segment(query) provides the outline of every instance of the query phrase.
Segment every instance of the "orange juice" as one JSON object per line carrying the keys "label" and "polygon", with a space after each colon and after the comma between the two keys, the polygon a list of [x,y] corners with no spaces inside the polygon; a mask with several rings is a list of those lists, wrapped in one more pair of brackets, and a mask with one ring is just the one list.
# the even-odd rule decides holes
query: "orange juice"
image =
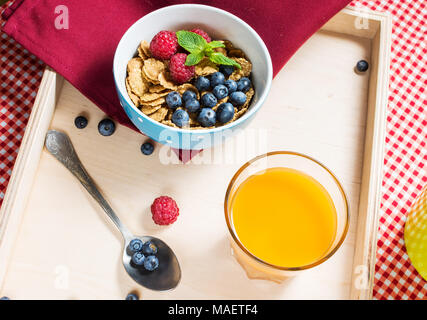
{"label": "orange juice", "polygon": [[236,191],[232,201],[232,222],[237,236],[246,249],[258,258],[268,263],[282,267],[301,267],[315,262],[325,255],[335,239],[337,226],[337,213],[332,200],[325,188],[313,178],[298,170],[278,167],[268,169],[258,174],[248,177],[239,187]]}

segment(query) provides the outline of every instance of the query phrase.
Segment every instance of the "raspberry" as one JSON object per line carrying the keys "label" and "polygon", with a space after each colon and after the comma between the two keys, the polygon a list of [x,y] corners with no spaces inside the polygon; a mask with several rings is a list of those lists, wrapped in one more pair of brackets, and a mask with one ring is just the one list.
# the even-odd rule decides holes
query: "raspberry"
{"label": "raspberry", "polygon": [[170,59],[172,55],[173,55],[177,52],[178,46],[177,36],[174,32],[166,31],[161,31],[155,35],[151,41],[150,46],[150,50],[153,56],[158,59]]}
{"label": "raspberry", "polygon": [[187,56],[187,54],[183,53],[178,53],[174,55],[173,55],[171,59],[170,60],[169,68],[171,76],[174,81],[178,83],[183,83],[189,81],[193,76],[195,72],[195,66],[186,66],[185,63]]}
{"label": "raspberry", "polygon": [[152,217],[154,222],[159,225],[168,225],[173,223],[176,221],[179,214],[179,209],[175,201],[171,197],[165,196],[161,196],[156,198],[151,206]]}
{"label": "raspberry", "polygon": [[211,42],[211,39],[208,34],[204,31],[200,29],[196,28],[190,31],[193,32],[203,37],[207,42]]}

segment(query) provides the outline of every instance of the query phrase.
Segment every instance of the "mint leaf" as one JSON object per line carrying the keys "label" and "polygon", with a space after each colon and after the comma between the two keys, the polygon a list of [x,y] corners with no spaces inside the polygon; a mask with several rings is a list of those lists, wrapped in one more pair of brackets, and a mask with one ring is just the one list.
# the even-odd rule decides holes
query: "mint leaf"
{"label": "mint leaf", "polygon": [[185,64],[187,66],[192,66],[198,64],[204,57],[204,52],[195,52],[197,53],[192,53],[187,56]]}
{"label": "mint leaf", "polygon": [[207,46],[204,51],[205,56],[209,57],[214,51],[213,50],[213,49],[208,46]]}
{"label": "mint leaf", "polygon": [[177,37],[179,45],[191,53],[197,53],[202,52],[205,48],[207,44],[206,40],[201,36],[195,33],[183,30],[176,32]]}
{"label": "mint leaf", "polygon": [[221,41],[212,41],[208,43],[207,44],[208,47],[213,49],[214,48],[226,47],[225,46]]}
{"label": "mint leaf", "polygon": [[217,64],[227,65],[231,65],[237,67],[238,69],[242,69],[241,68],[240,64],[233,60],[225,56],[221,53],[217,52],[214,52],[209,55],[209,59],[213,62]]}

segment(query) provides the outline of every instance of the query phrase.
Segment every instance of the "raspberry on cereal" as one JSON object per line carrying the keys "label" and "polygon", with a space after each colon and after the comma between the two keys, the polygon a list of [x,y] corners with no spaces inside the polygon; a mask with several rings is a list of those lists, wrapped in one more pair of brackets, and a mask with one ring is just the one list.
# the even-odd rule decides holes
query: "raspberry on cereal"
{"label": "raspberry on cereal", "polygon": [[167,31],[163,30],[156,34],[151,41],[150,45],[150,49],[151,53],[155,58],[164,60],[169,59],[177,52],[178,48],[178,41],[175,32]]}
{"label": "raspberry on cereal", "polygon": [[169,70],[172,78],[175,82],[180,84],[188,81],[194,76],[195,70],[195,66],[186,66],[185,63],[187,56],[187,54],[183,53],[177,53],[171,57],[169,66]]}
{"label": "raspberry on cereal", "polygon": [[209,35],[204,31],[200,29],[196,28],[189,31],[192,32],[193,32],[203,37],[206,41],[207,42],[211,42],[211,39]]}

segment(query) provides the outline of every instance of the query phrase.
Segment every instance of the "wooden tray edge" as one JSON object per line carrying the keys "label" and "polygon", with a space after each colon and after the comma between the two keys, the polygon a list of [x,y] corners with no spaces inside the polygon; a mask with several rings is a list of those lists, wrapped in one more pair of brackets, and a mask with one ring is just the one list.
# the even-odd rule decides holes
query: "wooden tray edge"
{"label": "wooden tray edge", "polygon": [[[19,234],[20,225],[22,221],[27,199],[30,193],[38,166],[44,143],[45,136],[53,116],[56,100],[59,95],[58,89],[62,87],[63,78],[49,68],[46,68],[40,85],[26,129],[8,186],[0,212],[0,261],[8,261],[12,252],[16,238]],[[0,290],[3,286],[3,283],[7,269],[7,264],[0,264]],[[7,236],[5,235],[15,235],[15,237]]]}
{"label": "wooden tray edge", "polygon": [[382,184],[386,126],[386,114],[388,102],[389,76],[391,46],[392,20],[391,14],[379,12],[367,12],[371,19],[375,19],[380,23],[380,27],[373,39],[373,47],[372,52],[378,51],[377,55],[372,57],[372,67],[371,74],[377,74],[376,80],[371,76],[369,87],[367,126],[365,141],[362,181],[356,238],[357,239],[353,261],[353,271],[350,298],[358,300],[372,299],[375,273],[377,240],[380,207],[382,194],[381,190]]}

